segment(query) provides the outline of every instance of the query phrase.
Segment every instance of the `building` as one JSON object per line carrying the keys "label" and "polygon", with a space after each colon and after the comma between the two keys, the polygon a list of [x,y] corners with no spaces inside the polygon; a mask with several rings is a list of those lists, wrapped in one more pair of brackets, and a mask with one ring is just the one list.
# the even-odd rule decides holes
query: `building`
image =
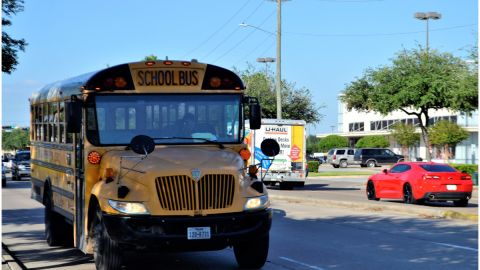
{"label": "building", "polygon": [[[396,111],[386,116],[383,116],[377,113],[369,113],[359,112],[354,110],[348,111],[345,105],[339,99],[338,108],[338,122],[336,135],[349,138],[349,145],[353,147],[360,138],[370,135],[384,135],[388,137],[390,141],[391,149],[396,153],[401,154],[401,148],[390,135],[393,125],[398,122],[401,122],[418,126],[418,119],[413,115],[408,115],[401,111]],[[470,135],[468,139],[461,142],[456,147],[452,147],[451,152],[453,157],[450,162],[457,163],[478,164],[478,110],[469,115],[464,113],[454,112],[447,110],[429,110],[430,126],[440,120],[448,120],[456,123],[463,128],[468,131]],[[422,140],[416,146],[409,149],[409,156],[410,160],[414,160],[419,157],[425,159],[427,149]],[[441,149],[434,147],[431,150],[433,161],[443,161]],[[332,134],[318,134],[317,137],[321,138]],[[421,133],[420,128],[417,128],[417,132]]]}

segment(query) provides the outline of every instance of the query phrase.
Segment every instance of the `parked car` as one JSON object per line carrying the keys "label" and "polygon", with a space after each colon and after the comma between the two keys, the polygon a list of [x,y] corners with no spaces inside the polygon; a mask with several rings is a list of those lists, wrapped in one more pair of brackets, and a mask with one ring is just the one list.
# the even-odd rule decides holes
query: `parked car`
{"label": "parked car", "polygon": [[6,173],[4,165],[2,163],[2,187],[6,187],[7,183]]}
{"label": "parked car", "polygon": [[21,177],[30,177],[30,151],[17,151],[13,160],[12,171],[12,179],[15,180],[21,180]]}
{"label": "parked car", "polygon": [[354,160],[362,167],[374,167],[385,164],[393,164],[404,160],[404,156],[395,154],[392,150],[385,148],[360,148],[355,151]]}
{"label": "parked car", "polygon": [[410,204],[415,203],[422,203],[425,201],[453,201],[455,206],[467,206],[472,194],[473,183],[470,175],[459,171],[449,165],[430,162],[402,162],[395,165],[389,170],[386,169],[381,173],[370,176],[366,184],[366,192],[368,200],[391,199],[401,199],[406,203]]}
{"label": "parked car", "polygon": [[359,163],[354,160],[354,157],[355,149],[351,148],[335,148],[330,150],[327,154],[327,162],[333,166],[334,168],[338,168],[340,167],[345,168],[349,165],[357,164]]}

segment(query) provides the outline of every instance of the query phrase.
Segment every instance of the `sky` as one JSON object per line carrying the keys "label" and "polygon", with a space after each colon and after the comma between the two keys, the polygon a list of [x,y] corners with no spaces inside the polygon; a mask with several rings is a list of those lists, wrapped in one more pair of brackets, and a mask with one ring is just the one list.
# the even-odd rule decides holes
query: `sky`
{"label": "sky", "polygon": [[[259,71],[275,72],[275,63],[270,64],[256,63],[258,57],[276,57],[277,1],[261,0],[122,0],[88,0],[76,1],[54,0],[25,0],[25,10],[11,17],[12,25],[1,29],[15,38],[24,38],[28,44],[25,51],[18,54],[20,63],[12,74],[2,74],[2,125],[29,126],[29,107],[28,98],[46,84],[122,63],[139,61],[148,55],[156,55],[159,59],[182,60],[196,59],[201,62],[244,71],[250,63]],[[313,100],[324,117],[319,123],[307,127],[307,134],[329,133],[337,130],[338,114],[338,96],[350,82],[361,76],[366,69],[389,65],[399,51],[426,45],[426,22],[414,18],[414,12],[440,12],[442,19],[429,21],[429,48],[467,59],[469,50],[478,42],[478,4],[476,0],[291,0],[282,2],[282,26],[281,55],[282,79],[310,90]],[[255,27],[240,27],[241,22]]]}

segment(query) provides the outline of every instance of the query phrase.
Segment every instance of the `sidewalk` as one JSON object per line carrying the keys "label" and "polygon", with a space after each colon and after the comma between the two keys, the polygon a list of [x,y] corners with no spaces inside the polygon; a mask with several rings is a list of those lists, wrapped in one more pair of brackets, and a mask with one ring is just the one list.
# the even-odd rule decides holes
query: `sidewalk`
{"label": "sidewalk", "polygon": [[468,207],[454,207],[451,202],[441,203],[428,203],[425,205],[413,205],[405,204],[398,200],[389,200],[371,201],[366,198],[365,191],[366,177],[351,177],[347,178],[331,177],[313,177],[308,179],[304,188],[300,188],[293,190],[280,190],[276,188],[269,189],[269,194],[272,201],[279,200],[283,200],[295,203],[311,203],[324,206],[341,207],[353,209],[359,209],[378,212],[379,211],[385,211],[437,219],[448,219],[469,220],[467,221],[478,223],[478,186],[474,187],[473,193]]}

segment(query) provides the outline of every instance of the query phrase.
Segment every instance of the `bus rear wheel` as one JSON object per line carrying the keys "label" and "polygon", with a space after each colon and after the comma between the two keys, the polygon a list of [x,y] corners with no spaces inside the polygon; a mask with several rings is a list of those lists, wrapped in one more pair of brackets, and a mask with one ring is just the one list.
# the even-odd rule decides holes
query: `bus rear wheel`
{"label": "bus rear wheel", "polygon": [[44,196],[45,196],[44,222],[45,224],[45,236],[48,246],[72,246],[73,242],[73,227],[65,221],[65,218],[53,210],[53,204],[51,192],[48,189]]}
{"label": "bus rear wheel", "polygon": [[97,207],[93,223],[94,254],[94,258],[95,264],[97,270],[117,270],[121,269],[122,263],[122,255],[121,250],[118,244],[108,236],[105,226],[102,220],[102,216],[101,210]]}
{"label": "bus rear wheel", "polygon": [[265,263],[267,259],[269,247],[269,236],[268,234],[257,239],[239,243],[234,246],[234,252],[236,260],[240,268],[254,269],[258,269],[262,267]]}

